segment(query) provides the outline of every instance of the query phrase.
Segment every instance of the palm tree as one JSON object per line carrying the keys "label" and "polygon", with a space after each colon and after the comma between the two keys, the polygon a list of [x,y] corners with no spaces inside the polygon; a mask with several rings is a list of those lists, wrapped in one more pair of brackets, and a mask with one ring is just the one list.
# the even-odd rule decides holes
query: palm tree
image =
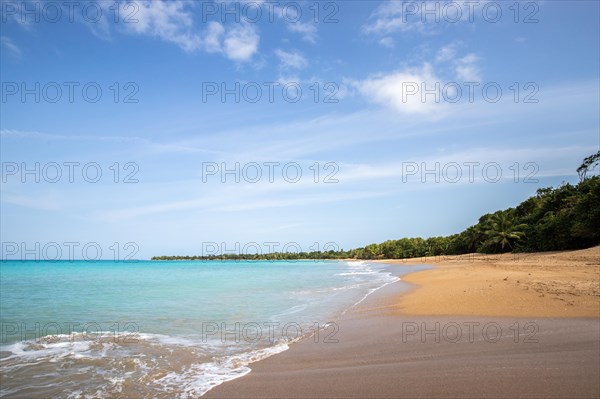
{"label": "palm tree", "polygon": [[592,170],[598,165],[600,164],[600,150],[595,154],[593,154],[585,158],[584,159],[581,165],[577,168],[577,172],[581,181],[584,181],[588,172]]}
{"label": "palm tree", "polygon": [[465,243],[467,247],[467,252],[475,252],[481,244],[484,238],[484,232],[479,224],[474,226],[471,226],[464,231]]}
{"label": "palm tree", "polygon": [[499,212],[492,215],[489,220],[485,233],[491,243],[495,245],[501,245],[503,251],[507,245],[512,251],[513,247],[513,243],[522,239],[525,234],[523,231],[527,226],[526,224],[515,225],[515,220],[511,212]]}

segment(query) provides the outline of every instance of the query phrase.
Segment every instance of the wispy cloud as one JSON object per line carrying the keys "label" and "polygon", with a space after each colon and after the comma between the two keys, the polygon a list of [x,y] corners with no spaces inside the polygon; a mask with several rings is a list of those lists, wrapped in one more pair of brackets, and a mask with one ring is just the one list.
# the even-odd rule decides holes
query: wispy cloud
{"label": "wispy cloud", "polygon": [[439,49],[436,55],[435,62],[446,62],[453,61],[456,57],[457,52],[457,48],[460,43],[456,41],[444,46]]}
{"label": "wispy cloud", "polygon": [[[104,220],[114,220],[131,219],[156,214],[195,210],[212,213],[216,212],[223,213],[278,208],[301,207],[311,205],[361,200],[385,195],[385,193],[371,190],[358,191],[334,184],[324,185],[315,184],[310,177],[294,184],[278,180],[274,183],[263,182],[255,184],[244,183],[224,185],[219,182],[207,185],[211,189],[198,192],[186,200],[165,200],[146,205],[138,205],[130,207],[100,211],[96,213],[96,218]],[[186,187],[198,187],[198,181],[182,181],[177,184]],[[182,191],[171,187],[176,192]],[[157,201],[156,197],[145,197],[152,198]]]}
{"label": "wispy cloud", "polygon": [[242,22],[228,26],[216,21],[209,22],[206,28],[202,31],[194,25],[195,16],[193,12],[193,4],[182,0],[166,1],[145,1],[135,0],[138,11],[135,15],[136,23],[124,24],[127,32],[159,38],[166,42],[175,44],[188,53],[199,50],[203,50],[209,53],[220,53],[229,59],[236,62],[246,62],[251,60],[258,50],[260,39],[256,26]]}
{"label": "wispy cloud", "polygon": [[304,69],[308,64],[308,62],[304,56],[300,52],[296,51],[287,51],[279,49],[275,50],[276,55],[279,59],[281,68],[286,69]]}
{"label": "wispy cloud", "polygon": [[258,51],[260,41],[260,37],[255,26],[248,24],[239,24],[228,27],[219,22],[212,21],[207,24],[207,28],[203,31],[201,47],[208,53],[221,53],[229,59],[236,62],[246,62],[251,61],[253,57]]}
{"label": "wispy cloud", "polygon": [[381,39],[380,38],[379,43],[383,46],[389,48],[394,48],[395,46],[394,40],[390,37],[385,37]]}
{"label": "wispy cloud", "polygon": [[21,49],[9,38],[5,36],[1,36],[0,39],[0,46],[6,51],[8,51],[8,54],[12,57],[20,61],[23,57],[23,53]]}
{"label": "wispy cloud", "polygon": [[[504,170],[501,179],[514,180],[516,175],[521,179],[525,177],[522,172],[515,169],[515,162],[519,162],[520,168],[527,163],[542,165],[550,160],[556,164],[569,165],[553,169],[544,168],[542,172],[529,168],[530,178],[575,176],[576,173],[570,162],[594,151],[594,147],[579,145],[564,147],[522,147],[516,148],[508,146],[502,148],[478,147],[450,152],[444,151],[437,155],[427,154],[423,156],[415,155],[399,161],[376,163],[348,164],[340,165],[339,180],[346,183],[355,182],[371,182],[375,180],[397,180],[403,177],[407,170],[412,171],[405,181],[420,183],[420,178],[428,172],[432,172],[428,181],[433,181],[436,174],[441,176],[446,165],[452,164],[458,166],[460,175],[459,183],[487,183],[482,173],[483,166],[493,163],[500,165]],[[456,176],[454,165],[451,171],[447,173],[452,179]],[[471,171],[467,165],[471,163]],[[413,174],[413,166],[417,168]]]}
{"label": "wispy cloud", "polygon": [[142,1],[136,0],[134,3],[137,10],[135,18],[138,22],[124,24],[128,31],[134,33],[157,37],[164,41],[178,45],[185,51],[191,52],[200,48],[202,41],[199,35],[194,33],[193,24],[193,16],[191,12],[183,1],[178,0],[166,2],[164,1]]}
{"label": "wispy cloud", "polygon": [[377,197],[384,195],[383,193],[366,191],[367,192],[354,192],[331,195],[307,195],[298,197],[283,199],[264,199],[251,202],[246,202],[227,205],[217,207],[215,210],[219,211],[232,212],[247,211],[251,210],[276,208],[299,207],[303,206],[321,204],[360,200]]}
{"label": "wispy cloud", "polygon": [[471,52],[463,56],[459,56],[459,49],[464,46],[462,42],[458,41],[454,41],[447,45],[440,48],[437,53],[435,58],[435,62],[438,63],[450,65],[456,78],[463,82],[476,82],[481,80],[481,72],[478,65],[479,57],[475,54]]}
{"label": "wispy cloud", "polygon": [[[370,15],[366,23],[362,25],[362,34],[382,37],[386,40],[379,40],[380,44],[389,48],[394,42],[393,35],[400,33],[413,33],[423,36],[435,35],[445,31],[446,26],[461,25],[469,21],[470,15],[480,13],[480,9],[489,1],[483,0],[470,4],[447,1],[429,1],[425,0],[412,2],[392,1],[381,2]],[[463,7],[458,16],[450,15],[444,5],[452,4],[456,7]]]}
{"label": "wispy cloud", "polygon": [[176,141],[162,142],[136,136],[114,136],[85,134],[71,135],[66,135],[9,129],[2,129],[0,132],[0,137],[4,139],[21,139],[42,141],[46,142],[50,140],[63,141],[99,142],[114,143],[134,145],[139,148],[148,150],[155,153],[185,153],[194,154],[201,153],[217,155],[222,155],[226,152],[211,149],[206,145],[202,143],[185,141]]}
{"label": "wispy cloud", "polygon": [[292,32],[298,33],[301,35],[302,39],[310,43],[316,43],[318,36],[318,32],[317,28],[314,23],[306,22],[299,22],[301,21],[293,23],[288,23],[287,28]]}
{"label": "wispy cloud", "polygon": [[[196,17],[193,2],[178,0],[167,1],[161,0],[135,0],[129,3],[119,3],[118,7],[129,7],[120,11],[122,15],[127,15],[134,6],[135,12],[131,17],[132,21],[114,27],[118,32],[155,38],[177,46],[186,52],[206,51],[208,53],[218,53],[235,62],[249,62],[258,51],[260,39],[256,26],[243,22],[232,24],[225,24],[215,21],[209,21],[204,29],[195,23]],[[89,24],[94,34],[105,39],[110,38],[111,24],[107,18],[114,12],[107,9],[115,6],[108,3],[101,3],[105,10],[105,17],[97,24]]]}
{"label": "wispy cloud", "polygon": [[481,77],[479,69],[476,64],[478,60],[478,58],[474,53],[470,53],[465,56],[455,61],[455,69],[457,77],[464,82],[477,82],[481,80]]}
{"label": "wispy cloud", "polygon": [[47,133],[32,131],[25,131],[13,129],[2,129],[0,132],[0,137],[7,138],[7,139],[12,138],[35,139],[42,140],[83,140],[104,141],[127,142],[144,142],[148,139],[132,136],[114,136],[92,135],[66,135]]}
{"label": "wispy cloud", "polygon": [[[224,185],[219,182],[210,185],[210,189],[184,200],[165,201],[149,204],[97,212],[96,217],[103,220],[118,220],[138,218],[158,214],[195,210],[212,213],[240,212],[263,209],[304,207],[313,205],[354,201],[397,195],[398,189],[405,190],[421,189],[436,190],[453,184],[492,184],[484,171],[484,166],[493,163],[500,166],[504,173],[498,176],[498,181],[514,182],[514,162],[520,162],[521,167],[529,162],[543,167],[532,174],[522,173],[519,177],[521,184],[526,176],[532,179],[572,176],[576,175],[569,163],[594,149],[587,146],[572,146],[564,148],[550,147],[527,147],[513,148],[509,146],[503,148],[481,147],[421,156],[416,154],[401,161],[362,163],[340,163],[339,184],[319,185],[308,179],[292,184],[280,181],[269,183]],[[148,189],[159,192],[180,191],[169,184],[169,190],[161,190],[158,185]],[[199,182],[181,181],[179,185],[189,187],[197,186]],[[423,186],[423,170],[428,172],[426,182],[439,184],[430,184]],[[446,172],[446,166],[450,163],[457,166]],[[496,169],[492,169],[491,175],[495,178]],[[407,164],[418,169],[407,169]],[[431,173],[437,168],[436,177]],[[147,199],[154,196],[143,196]]]}
{"label": "wispy cloud", "polygon": [[414,20],[409,18],[404,14],[405,3],[398,1],[389,1],[381,4],[375,9],[369,18],[369,22],[363,25],[362,30],[365,34],[374,34],[387,35],[398,32],[407,32],[412,31],[421,33],[425,33],[426,25],[418,19]]}
{"label": "wispy cloud", "polygon": [[224,35],[225,31],[224,27],[220,22],[210,21],[204,33],[204,42],[203,40],[205,50],[210,53],[222,51],[222,39]]}

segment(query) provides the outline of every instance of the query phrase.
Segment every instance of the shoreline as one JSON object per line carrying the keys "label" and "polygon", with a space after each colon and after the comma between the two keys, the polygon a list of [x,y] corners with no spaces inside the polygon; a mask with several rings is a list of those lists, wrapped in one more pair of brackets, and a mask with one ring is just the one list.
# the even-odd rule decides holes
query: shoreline
{"label": "shoreline", "polygon": [[[405,295],[398,295],[385,305],[390,312],[400,315],[450,315],[516,317],[600,317],[600,246],[582,250],[523,254],[506,254],[493,256],[473,254],[420,259],[435,267],[423,272],[412,273],[403,280],[418,287]],[[405,265],[405,260],[387,260],[375,262],[396,265]]]}
{"label": "shoreline", "polygon": [[[501,297],[515,291],[498,289],[487,294],[509,310],[497,315],[492,301],[473,301],[474,311],[457,315],[449,313],[469,302],[458,301],[451,306],[439,307],[437,313],[430,311],[443,303],[453,303],[454,294],[462,290],[462,286],[452,286],[451,282],[464,278],[464,273],[482,267],[475,254],[473,262],[466,264],[459,259],[436,260],[419,258],[419,262],[435,268],[406,274],[400,280],[382,287],[342,314],[338,321],[337,343],[326,343],[309,337],[294,343],[284,352],[250,365],[252,371],[246,375],[213,388],[203,396],[208,398],[317,397],[393,398],[402,397],[600,397],[600,313],[590,313],[588,306],[582,316],[553,297],[542,296],[545,307],[533,306],[532,311],[511,307],[511,301]],[[583,268],[589,266],[588,275],[597,276],[600,263],[600,246],[588,250],[537,254],[529,257],[529,261],[508,267],[515,273],[524,273],[520,268],[530,268],[536,264],[546,270],[544,277],[555,283],[554,278],[564,272],[564,265],[548,264],[548,257],[570,258],[583,256]],[[409,260],[367,261],[384,265],[392,272],[398,266],[416,266]],[[485,264],[483,268],[495,268],[503,274],[506,268],[501,255],[497,265]],[[592,305],[599,302],[592,285]],[[419,304],[424,295],[431,295],[430,301]],[[514,300],[527,300],[530,295],[526,293]],[[581,269],[572,276],[579,282]],[[476,275],[469,283],[478,282],[481,276]],[[480,299],[470,293],[467,300]],[[450,283],[451,289],[441,290]],[[557,309],[571,309],[566,313]]]}

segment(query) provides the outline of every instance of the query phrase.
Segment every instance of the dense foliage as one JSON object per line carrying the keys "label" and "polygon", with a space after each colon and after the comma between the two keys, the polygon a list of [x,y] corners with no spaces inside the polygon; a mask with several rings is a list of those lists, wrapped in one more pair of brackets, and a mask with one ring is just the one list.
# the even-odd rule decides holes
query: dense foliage
{"label": "dense foliage", "polygon": [[480,217],[478,223],[458,234],[442,237],[418,238],[402,238],[347,251],[341,251],[236,255],[178,257],[160,256],[152,260],[187,260],[214,259],[237,260],[243,259],[260,260],[329,259],[399,259],[429,256],[463,254],[476,252],[487,253],[497,253],[513,251],[528,252],[574,249],[585,248],[600,244],[600,176],[587,177],[586,173],[596,166],[600,157],[600,152],[587,158],[578,170],[581,180],[577,185],[564,184],[556,188],[539,188],[536,195],[527,199],[517,206]]}

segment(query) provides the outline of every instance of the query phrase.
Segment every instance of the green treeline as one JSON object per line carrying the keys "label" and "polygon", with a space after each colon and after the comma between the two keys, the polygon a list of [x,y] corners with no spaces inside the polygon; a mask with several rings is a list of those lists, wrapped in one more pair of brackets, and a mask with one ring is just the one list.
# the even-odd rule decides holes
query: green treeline
{"label": "green treeline", "polygon": [[401,259],[428,256],[453,255],[477,252],[482,253],[527,252],[578,249],[590,247],[600,244],[600,176],[587,177],[587,173],[600,163],[600,150],[595,154],[586,158],[577,170],[581,181],[576,185],[564,184],[556,188],[546,188],[538,189],[536,194],[514,207],[481,216],[478,223],[457,234],[424,239],[420,237],[386,241],[347,251],[253,254],[231,254],[208,256],[165,256],[153,257],[152,260],[284,260],[311,259]]}
{"label": "green treeline", "polygon": [[277,252],[262,254],[230,254],[199,256],[157,256],[150,259],[153,260],[162,261],[175,260],[257,260],[268,260],[272,261],[279,260],[300,260],[313,259],[317,260],[330,259],[347,259],[350,251],[345,251],[329,251],[323,252],[319,251],[313,252]]}

